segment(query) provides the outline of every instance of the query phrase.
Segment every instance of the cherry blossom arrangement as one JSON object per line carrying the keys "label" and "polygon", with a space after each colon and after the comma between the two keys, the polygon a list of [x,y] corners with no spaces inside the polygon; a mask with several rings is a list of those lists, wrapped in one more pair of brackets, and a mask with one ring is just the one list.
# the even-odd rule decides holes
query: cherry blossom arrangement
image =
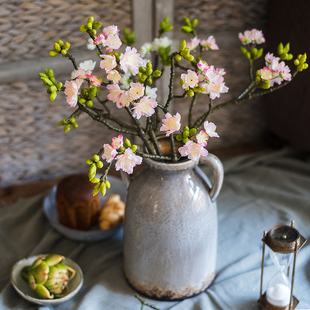
{"label": "cherry blossom arrangement", "polygon": [[[213,36],[206,39],[199,39],[196,32],[198,20],[185,17],[182,32],[192,36],[190,39],[181,41],[177,50],[172,52],[172,41],[163,34],[173,29],[168,17],[161,22],[158,37],[142,45],[139,51],[133,46],[135,42],[134,33],[125,28],[123,38],[120,38],[118,27],[114,25],[105,27],[100,34],[98,32],[102,24],[89,17],[87,23],[79,28],[81,32],[86,32],[89,36],[87,48],[91,50],[96,50],[100,60],[99,65],[102,70],[100,76],[93,74],[96,64],[94,60],[88,60],[77,65],[72,55],[68,53],[70,43],[58,40],[49,54],[53,57],[61,55],[71,61],[74,68],[69,81],[57,82],[51,69],[39,74],[43,82],[47,86],[51,101],[55,100],[58,92],[64,92],[68,105],[75,110],[69,117],[59,122],[66,132],[78,126],[76,120],[81,113],[86,113],[95,121],[101,123],[117,133],[110,143],[105,143],[94,156],[85,162],[90,166],[88,179],[95,184],[94,195],[100,192],[104,195],[110,186],[107,176],[109,170],[114,162],[116,171],[122,170],[129,174],[133,173],[133,168],[145,158],[173,163],[185,158],[195,161],[208,154],[206,147],[210,138],[218,137],[215,124],[207,120],[210,115],[217,110],[233,104],[269,93],[286,85],[302,70],[307,69],[306,54],[300,55],[294,59],[295,72],[291,72],[290,68],[283,60],[293,60],[293,55],[289,53],[290,45],[280,43],[278,47],[278,57],[269,52],[265,56],[265,66],[255,71],[253,65],[254,61],[263,56],[263,48],[256,48],[265,42],[262,31],[254,29],[239,33],[239,38],[242,44],[241,51],[249,62],[250,72],[250,81],[248,87],[237,97],[223,103],[215,104],[215,100],[228,91],[224,81],[225,70],[209,64],[202,58],[207,51],[219,49]],[[166,68],[170,68],[169,95],[165,102],[157,102],[157,88],[154,86]],[[183,120],[178,112],[173,116],[170,111],[172,101],[187,97],[191,97],[188,118]],[[205,113],[193,121],[193,111],[199,95],[206,96],[209,100]],[[170,138],[171,148],[171,156],[163,155],[157,139],[160,134]],[[131,122],[126,122],[113,115],[113,109],[120,109],[130,116]],[[174,78],[179,79],[182,89],[182,93],[176,94],[173,87]],[[132,144],[128,138],[137,135],[142,141],[142,147]],[[97,168],[104,168],[104,160],[108,165],[100,178],[96,178]],[[185,72],[176,77],[176,67]],[[105,89],[106,94],[103,100],[101,94]],[[176,149],[176,142],[183,144]]]}

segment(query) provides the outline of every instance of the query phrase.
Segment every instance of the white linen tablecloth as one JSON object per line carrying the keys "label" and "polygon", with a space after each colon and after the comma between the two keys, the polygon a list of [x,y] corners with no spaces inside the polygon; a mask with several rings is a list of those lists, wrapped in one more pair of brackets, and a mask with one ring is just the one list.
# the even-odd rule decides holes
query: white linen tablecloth
{"label": "white linen tablecloth", "polygon": [[[280,224],[290,225],[291,220],[295,220],[295,227],[305,238],[310,239],[310,156],[290,149],[284,149],[279,151],[267,151],[254,154],[235,157],[224,161],[225,175],[223,187],[217,201],[219,226],[217,272],[215,280],[206,291],[195,297],[182,301],[172,302],[151,300],[141,296],[146,301],[161,310],[221,310],[259,310],[257,302],[259,297],[263,231]],[[141,302],[134,297],[136,293],[128,284],[123,276],[122,231],[116,236],[108,240],[92,243],[74,241],[64,237],[51,227],[43,213],[43,204],[45,194],[21,200],[13,204],[3,205],[0,210],[0,310],[9,309],[103,310],[137,310],[141,309]],[[19,296],[10,283],[10,272],[14,263],[25,257],[43,253],[57,253],[69,257],[78,263],[84,272],[84,285],[78,294],[72,299],[55,307],[44,307],[32,304]],[[310,241],[309,242],[298,252],[294,288],[294,294],[300,302],[297,309],[310,309]],[[266,257],[264,291],[268,281],[268,272],[272,267],[271,260]],[[144,305],[144,310],[151,309]],[[206,167],[201,168],[208,171]]]}

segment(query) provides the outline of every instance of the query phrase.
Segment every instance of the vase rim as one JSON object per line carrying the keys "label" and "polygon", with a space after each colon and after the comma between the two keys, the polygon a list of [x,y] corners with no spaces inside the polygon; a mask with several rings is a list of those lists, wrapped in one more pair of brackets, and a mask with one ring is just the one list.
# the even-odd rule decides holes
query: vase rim
{"label": "vase rim", "polygon": [[158,161],[148,158],[144,158],[143,160],[149,168],[164,171],[172,171],[170,172],[176,171],[180,171],[185,170],[189,168],[192,168],[198,165],[199,161],[199,159],[194,161],[188,159],[181,162],[175,162],[177,163],[169,162],[164,162]]}

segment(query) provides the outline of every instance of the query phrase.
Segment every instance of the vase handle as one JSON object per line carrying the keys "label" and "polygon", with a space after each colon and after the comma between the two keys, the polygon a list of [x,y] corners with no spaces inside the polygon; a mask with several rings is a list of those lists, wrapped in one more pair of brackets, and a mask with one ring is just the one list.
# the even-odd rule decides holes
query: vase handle
{"label": "vase handle", "polygon": [[213,171],[214,175],[214,180],[211,188],[209,194],[212,201],[214,201],[217,197],[221,189],[223,182],[224,175],[224,171],[223,166],[219,158],[214,155],[209,153],[208,156],[204,156],[200,157],[200,163],[208,165]]}

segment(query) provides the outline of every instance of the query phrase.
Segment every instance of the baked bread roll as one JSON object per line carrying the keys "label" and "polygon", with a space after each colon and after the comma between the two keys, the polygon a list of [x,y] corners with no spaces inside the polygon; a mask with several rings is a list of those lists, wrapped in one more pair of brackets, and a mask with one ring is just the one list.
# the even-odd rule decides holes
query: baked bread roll
{"label": "baked bread roll", "polygon": [[101,230],[109,229],[118,225],[122,223],[124,218],[125,207],[125,203],[121,201],[120,195],[117,194],[113,194],[106,200],[104,205],[100,213],[99,218],[99,225]]}
{"label": "baked bread roll", "polygon": [[66,177],[59,182],[56,193],[56,202],[60,223],[68,227],[80,230],[88,230],[92,226],[97,223],[100,211],[100,198],[98,194],[93,197],[93,189],[95,185],[89,181],[87,174],[77,174]]}

